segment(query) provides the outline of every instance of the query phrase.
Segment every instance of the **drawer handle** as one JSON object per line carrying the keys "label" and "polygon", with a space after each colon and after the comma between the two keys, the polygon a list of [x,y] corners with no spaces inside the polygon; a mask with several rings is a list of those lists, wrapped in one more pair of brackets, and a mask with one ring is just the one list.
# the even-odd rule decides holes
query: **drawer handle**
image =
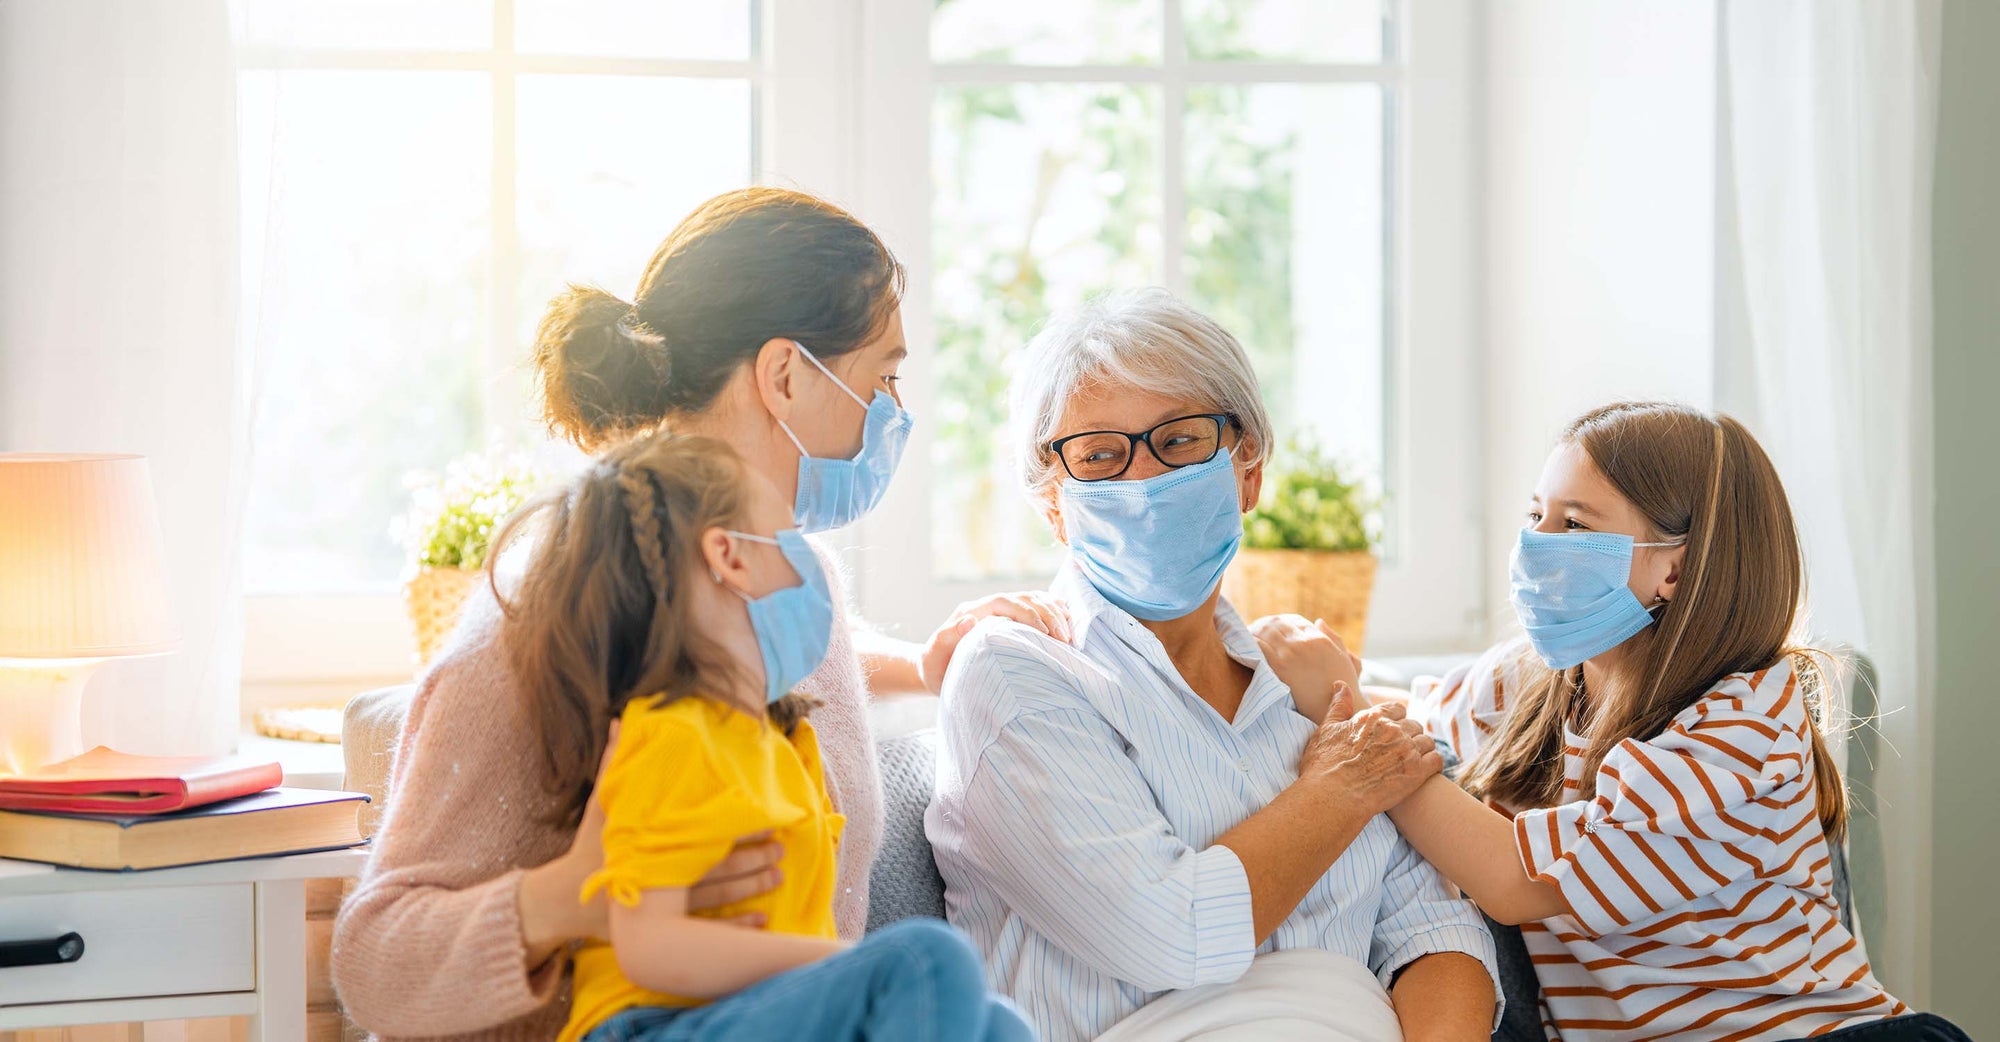
{"label": "drawer handle", "polygon": [[79,933],[71,932],[54,938],[0,943],[0,968],[35,966],[75,962],[83,956],[85,945]]}

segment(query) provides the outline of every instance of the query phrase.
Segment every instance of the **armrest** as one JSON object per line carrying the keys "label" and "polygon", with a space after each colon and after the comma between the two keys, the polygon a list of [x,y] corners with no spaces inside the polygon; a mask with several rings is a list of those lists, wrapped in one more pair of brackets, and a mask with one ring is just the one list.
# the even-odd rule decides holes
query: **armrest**
{"label": "armrest", "polygon": [[399,685],[362,693],[349,701],[343,712],[342,745],[345,767],[345,785],[350,790],[367,794],[371,801],[360,811],[360,827],[364,837],[373,836],[386,810],[386,793],[390,768],[401,730],[416,690],[415,685]]}

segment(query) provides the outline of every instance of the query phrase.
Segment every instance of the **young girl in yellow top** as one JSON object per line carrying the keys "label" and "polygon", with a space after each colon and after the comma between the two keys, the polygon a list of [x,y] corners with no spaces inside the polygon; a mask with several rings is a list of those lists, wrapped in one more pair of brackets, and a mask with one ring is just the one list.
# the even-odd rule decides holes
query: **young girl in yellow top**
{"label": "young girl in yellow top", "polygon": [[[519,590],[508,602],[502,642],[531,698],[544,753],[540,767],[571,817],[603,832],[604,868],[589,879],[578,900],[608,895],[609,938],[585,942],[574,956],[573,1008],[561,1042],[731,1038],[971,1040],[1031,1038],[1017,1013],[986,990],[976,954],[962,937],[939,920],[904,920],[849,946],[836,940],[832,903],[841,818],[829,801],[807,705],[789,691],[826,653],[833,613],[819,559],[794,528],[777,490],[752,478],[726,444],[657,433],[610,451],[565,489],[522,512],[499,537],[500,554],[518,534],[533,532],[535,547]],[[747,834],[769,832],[782,849],[777,889],[706,914],[689,915],[686,894]],[[590,791],[608,731],[616,730],[595,794]]]}
{"label": "young girl in yellow top", "polygon": [[1795,636],[1804,569],[1791,513],[1775,468],[1748,431],[1732,419],[1666,403],[1620,403],[1589,412],[1571,424],[1550,456],[1529,504],[1512,560],[1512,599],[1526,639],[1503,643],[1434,686],[1420,684],[1408,714],[1442,744],[1464,762],[1456,784],[1435,776],[1389,814],[1410,843],[1497,921],[1518,924],[1540,981],[1546,1027],[1568,1042],[1768,1042],[1812,1036],[1871,1042],[1965,1039],[1948,1021],[1911,1011],[1880,985],[1831,895],[1830,844],[1840,840],[1846,813],[1844,789],[1818,729],[1826,678]]}

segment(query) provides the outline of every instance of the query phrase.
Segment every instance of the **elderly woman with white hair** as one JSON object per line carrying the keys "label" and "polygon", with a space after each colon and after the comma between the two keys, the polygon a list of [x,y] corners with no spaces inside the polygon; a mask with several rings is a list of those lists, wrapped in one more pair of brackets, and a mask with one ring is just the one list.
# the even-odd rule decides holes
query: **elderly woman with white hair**
{"label": "elderly woman with white hair", "polygon": [[[1406,844],[1384,813],[1438,769],[1437,754],[1394,705],[1353,711],[1355,662],[1345,661],[1334,692],[1292,692],[1273,672],[1257,639],[1218,592],[1241,536],[1241,514],[1256,502],[1273,433],[1247,355],[1232,335],[1159,289],[1112,295],[1052,321],[1023,357],[1011,402],[1028,492],[1070,554],[1051,590],[1071,614],[1070,642],[1004,620],[986,620],[966,638],[944,684],[938,789],[926,825],[947,890],[949,917],[981,946],[993,984],[1013,997],[1044,1037],[1058,1042],[1113,1033],[1150,1038],[1206,1032],[1228,1018],[1157,1014],[1187,996],[1216,1007],[1268,958],[1328,952],[1342,960],[1310,971],[1309,988],[1342,996],[1338,1038],[1486,1039],[1497,1016],[1493,945],[1479,913]],[[1329,702],[1337,707],[1321,725],[1296,707]],[[1278,1010],[1276,1022],[1304,1023],[1305,1012]]]}

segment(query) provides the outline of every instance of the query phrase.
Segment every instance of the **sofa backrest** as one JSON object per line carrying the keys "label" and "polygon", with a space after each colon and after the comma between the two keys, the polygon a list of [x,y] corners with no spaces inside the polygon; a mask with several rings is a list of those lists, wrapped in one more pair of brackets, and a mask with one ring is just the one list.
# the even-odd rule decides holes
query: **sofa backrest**
{"label": "sofa backrest", "polygon": [[938,872],[924,829],[924,818],[934,788],[939,735],[934,728],[883,740],[878,745],[884,801],[884,827],[882,843],[870,876],[870,903],[867,927],[869,931],[910,917],[944,918],[944,883]]}

